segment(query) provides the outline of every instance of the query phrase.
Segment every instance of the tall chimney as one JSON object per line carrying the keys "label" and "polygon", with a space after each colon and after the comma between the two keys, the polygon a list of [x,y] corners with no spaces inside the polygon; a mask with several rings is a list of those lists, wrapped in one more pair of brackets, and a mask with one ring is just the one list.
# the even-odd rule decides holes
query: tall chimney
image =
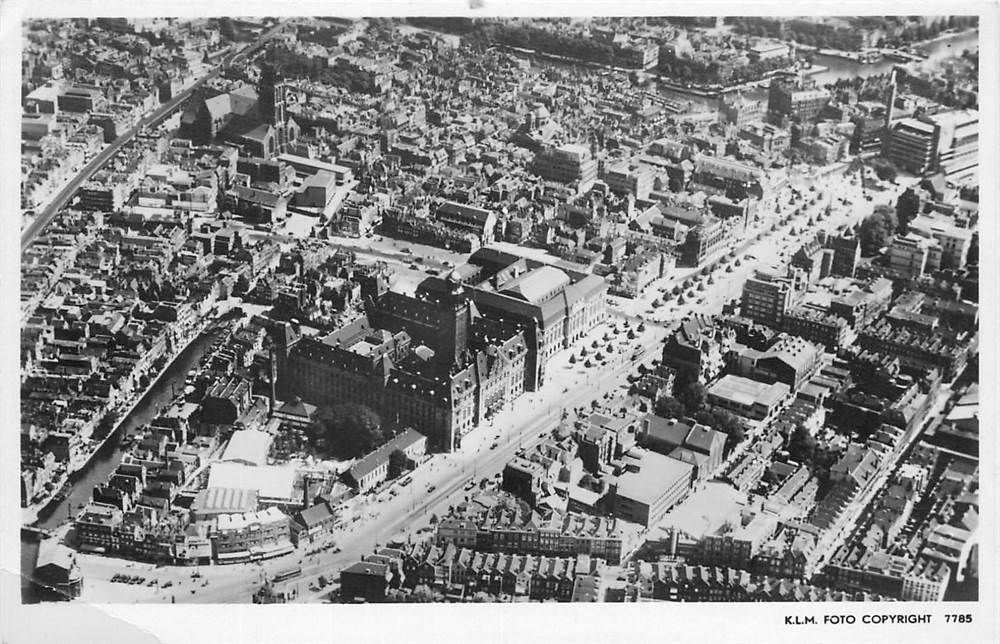
{"label": "tall chimney", "polygon": [[269,416],[273,417],[275,409],[276,391],[276,365],[274,357],[274,349],[273,342],[268,341],[268,348],[269,390]]}
{"label": "tall chimney", "polygon": [[897,92],[897,66],[894,66],[890,74],[890,80],[889,87],[887,91],[886,102],[886,108],[884,126],[887,132],[890,128],[894,110],[894,105]]}

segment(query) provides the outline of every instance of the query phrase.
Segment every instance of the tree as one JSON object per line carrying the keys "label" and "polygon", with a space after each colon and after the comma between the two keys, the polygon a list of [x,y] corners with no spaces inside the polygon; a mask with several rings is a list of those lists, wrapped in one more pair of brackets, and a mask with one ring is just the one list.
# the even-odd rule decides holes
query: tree
{"label": "tree", "polygon": [[655,414],[664,418],[681,418],[685,416],[685,407],[679,400],[673,397],[667,396],[656,400],[654,407]]}
{"label": "tree", "polygon": [[809,465],[814,462],[816,449],[816,440],[809,431],[803,424],[799,423],[796,426],[788,440],[787,448],[790,456],[794,460],[803,464]]}
{"label": "tree", "polygon": [[381,427],[381,420],[375,412],[363,405],[347,403],[330,406],[318,412],[317,418],[307,430],[307,436],[312,444],[321,451],[344,458],[354,458],[363,456],[386,440]]}
{"label": "tree", "polygon": [[978,266],[979,245],[978,240],[978,235],[974,235],[969,248],[966,261],[968,265],[974,265]]}
{"label": "tree", "polygon": [[891,182],[895,182],[898,174],[898,170],[893,161],[880,157],[874,159],[870,162],[870,166],[880,180]]}
{"label": "tree", "polygon": [[878,206],[874,212],[863,220],[859,226],[858,234],[863,254],[867,256],[874,255],[881,248],[888,244],[893,233],[897,227],[897,222],[894,209],[887,206]]}
{"label": "tree", "polygon": [[725,453],[728,453],[746,437],[742,422],[735,416],[727,411],[719,409],[703,409],[692,415],[694,420],[726,435]]}
{"label": "tree", "polygon": [[705,405],[707,394],[704,386],[700,381],[695,381],[687,384],[678,394],[677,398],[684,408],[688,415],[692,414],[702,409]]}
{"label": "tree", "polygon": [[119,418],[117,413],[110,411],[103,415],[101,419],[98,423],[95,431],[95,435],[98,439],[102,439],[108,435],[117,425]]}
{"label": "tree", "polygon": [[896,215],[898,223],[899,232],[904,233],[908,226],[909,222],[913,220],[919,213],[921,205],[921,200],[919,196],[912,188],[908,188],[907,190],[900,194],[896,204]]}
{"label": "tree", "polygon": [[218,21],[218,26],[220,35],[227,40],[232,41],[236,40],[236,33],[234,25],[230,17],[221,17]]}
{"label": "tree", "polygon": [[390,479],[398,477],[407,467],[409,460],[406,454],[401,450],[397,448],[392,451],[388,458],[388,476]]}

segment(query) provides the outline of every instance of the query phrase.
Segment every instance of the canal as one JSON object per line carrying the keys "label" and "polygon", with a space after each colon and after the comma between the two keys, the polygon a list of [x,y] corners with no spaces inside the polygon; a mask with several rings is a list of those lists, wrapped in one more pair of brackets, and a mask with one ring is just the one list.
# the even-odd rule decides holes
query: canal
{"label": "canal", "polygon": [[[815,54],[813,63],[826,69],[813,75],[820,86],[832,83],[841,78],[869,77],[889,73],[894,66],[903,64],[885,57],[870,65],[839,57]],[[979,47],[979,30],[969,30],[947,35],[938,39],[915,44],[916,49],[928,55],[927,62],[935,62],[951,57],[961,55],[963,50],[977,51]],[[661,83],[657,85],[659,94],[682,103],[687,102],[712,108],[716,107],[718,99],[714,96],[708,96],[671,87]],[[533,58],[541,64],[564,69],[580,69],[586,66],[568,61]],[[767,101],[767,88],[755,88],[744,89],[743,93],[746,97]]]}
{"label": "canal", "polygon": [[[125,451],[121,448],[119,440],[123,434],[132,434],[155,418],[161,409],[172,401],[173,397],[184,390],[187,372],[197,366],[201,358],[210,348],[213,341],[223,332],[214,327],[193,340],[165,370],[162,376],[145,395],[129,415],[125,417],[116,432],[87,465],[73,476],[71,490],[66,499],[59,503],[53,503],[40,513],[36,526],[47,529],[56,529],[74,516],[81,506],[89,501],[94,487],[106,481],[108,477],[122,461]],[[38,544],[32,540],[21,536],[22,599],[26,603],[33,603],[38,600],[29,580],[37,557]]]}
{"label": "canal", "polygon": [[[814,64],[828,68],[814,76],[818,84],[822,86],[843,78],[866,77],[890,73],[894,65],[902,64],[884,57],[873,64],[863,64],[855,61],[833,56],[815,55]],[[970,30],[945,36],[938,39],[917,44],[914,48],[927,54],[927,62],[934,62],[960,55],[965,50],[975,51],[979,49],[979,34],[977,30]]]}

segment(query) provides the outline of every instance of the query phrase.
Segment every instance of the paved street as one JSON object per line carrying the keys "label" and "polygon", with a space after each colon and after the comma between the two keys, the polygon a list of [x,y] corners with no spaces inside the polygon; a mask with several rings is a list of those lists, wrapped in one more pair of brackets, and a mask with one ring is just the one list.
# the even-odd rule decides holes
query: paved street
{"label": "paved street", "polygon": [[116,155],[118,151],[140,131],[159,122],[165,117],[183,106],[187,99],[204,84],[221,73],[222,68],[242,52],[256,49],[259,45],[272,36],[281,28],[280,24],[262,34],[254,43],[245,46],[241,51],[235,51],[223,58],[220,65],[141,119],[138,124],[129,129],[108,145],[79,171],[76,176],[62,187],[49,201],[47,206],[37,213],[35,218],[21,234],[21,249],[26,249],[41,232],[70,201],[78,189],[92,177],[94,173]]}
{"label": "paved street", "polygon": [[[298,581],[301,600],[308,598],[307,588],[322,574],[331,579],[343,568],[392,538],[405,529],[410,533],[429,526],[431,515],[443,516],[449,506],[462,498],[467,482],[495,477],[518,449],[536,444],[558,424],[562,410],[587,405],[626,383],[626,376],[639,363],[657,357],[667,331],[658,325],[649,325],[644,333],[639,334],[628,350],[609,360],[607,366],[587,368],[568,363],[571,350],[565,350],[552,359],[545,384],[539,392],[528,393],[463,439],[463,449],[453,454],[433,456],[409,475],[413,482],[405,487],[393,486],[398,492],[395,498],[383,490],[377,503],[361,504],[360,518],[333,533],[332,540],[342,551],[338,553],[328,551],[309,557],[302,556],[309,547],[261,564],[244,564],[200,567],[203,578],[197,584],[190,581],[191,568],[167,567],[156,569],[147,566],[143,575],[150,579],[153,573],[161,582],[174,581],[171,592],[146,586],[137,591],[144,601],[212,603],[246,601],[261,582],[261,571],[271,574],[289,567],[301,565],[303,572]],[[134,575],[137,564],[118,559],[83,554],[80,566],[86,579],[83,598],[87,601],[105,601],[104,597],[118,597],[134,586],[109,583],[115,573]],[[581,341],[582,346],[602,337],[608,331],[609,325],[600,325]],[[636,348],[641,350],[640,358],[634,362],[629,359]]]}

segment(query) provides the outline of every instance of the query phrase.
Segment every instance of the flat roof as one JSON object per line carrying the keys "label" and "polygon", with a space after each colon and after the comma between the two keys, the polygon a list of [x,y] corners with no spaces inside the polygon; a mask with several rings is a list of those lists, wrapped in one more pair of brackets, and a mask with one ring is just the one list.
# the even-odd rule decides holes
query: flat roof
{"label": "flat roof", "polygon": [[728,374],[709,387],[708,394],[713,395],[751,407],[756,401],[771,407],[791,392],[787,384],[778,382],[767,384],[732,374]]}
{"label": "flat roof", "polygon": [[266,465],[267,457],[273,437],[268,433],[256,430],[236,430],[232,435],[222,457],[222,461],[232,461],[245,463],[251,465]]}
{"label": "flat roof", "polygon": [[219,462],[211,465],[209,479],[208,488],[236,488],[256,490],[260,498],[275,499],[292,499],[296,496],[294,486],[296,476],[295,468],[278,466],[250,466],[233,462]]}
{"label": "flat roof", "polygon": [[690,480],[694,468],[691,464],[647,450],[637,448],[629,452],[629,464],[638,464],[638,472],[629,470],[618,477],[617,495],[651,505],[669,488],[679,481],[685,479]]}

